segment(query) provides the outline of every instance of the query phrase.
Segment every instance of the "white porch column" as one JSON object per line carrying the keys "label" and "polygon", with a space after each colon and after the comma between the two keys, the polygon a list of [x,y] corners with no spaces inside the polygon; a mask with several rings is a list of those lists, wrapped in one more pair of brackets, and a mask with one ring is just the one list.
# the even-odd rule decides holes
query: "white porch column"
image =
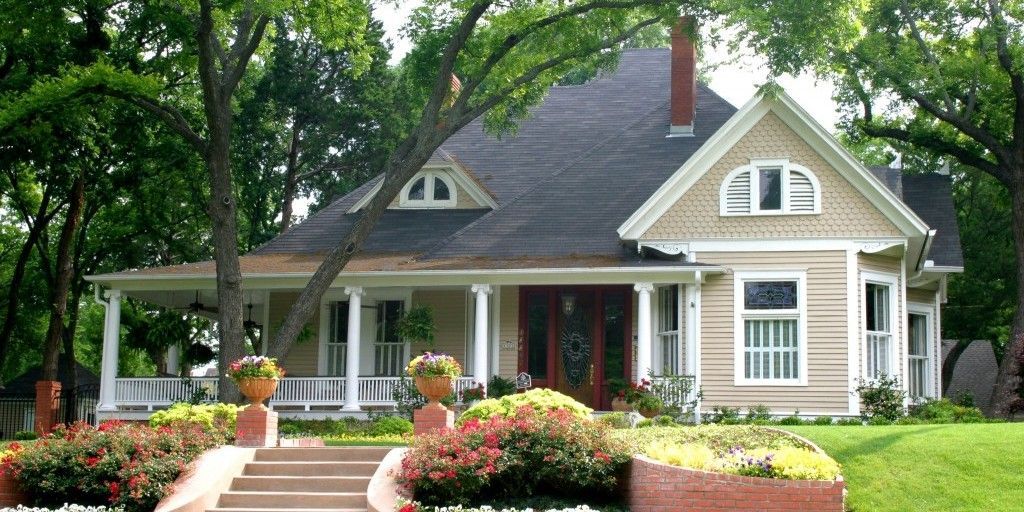
{"label": "white porch column", "polygon": [[488,342],[488,296],[492,291],[490,285],[484,284],[473,284],[471,290],[475,295],[475,311],[473,376],[476,381],[486,387],[488,380],[488,358],[487,354]]}
{"label": "white porch column", "polygon": [[180,347],[176,344],[169,347],[166,356],[166,370],[168,374],[179,375],[180,373]]}
{"label": "white porch column", "polygon": [[648,377],[651,369],[652,359],[652,341],[651,326],[652,322],[651,295],[654,288],[652,283],[636,283],[634,289],[638,294],[637,339],[637,373],[634,378],[637,382]]}
{"label": "white porch column", "polygon": [[104,295],[107,297],[102,354],[101,355],[101,369],[99,403],[96,410],[103,412],[116,411],[116,380],[118,368],[120,323],[120,312],[121,294],[120,290],[110,290]]}
{"label": "white porch column", "polygon": [[348,326],[346,344],[346,368],[345,401],[342,411],[360,411],[359,396],[360,339],[361,333],[361,298],[364,292],[362,287],[345,287],[345,293],[349,296],[348,311]]}

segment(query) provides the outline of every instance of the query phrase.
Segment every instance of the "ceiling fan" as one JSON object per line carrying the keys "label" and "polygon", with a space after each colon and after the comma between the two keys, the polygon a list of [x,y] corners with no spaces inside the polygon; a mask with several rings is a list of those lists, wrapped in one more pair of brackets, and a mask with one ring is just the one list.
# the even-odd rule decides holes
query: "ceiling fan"
{"label": "ceiling fan", "polygon": [[216,306],[206,307],[199,299],[199,291],[196,289],[194,301],[189,304],[185,307],[175,309],[185,310],[192,313],[207,312],[212,313],[216,313],[220,310]]}
{"label": "ceiling fan", "polygon": [[262,325],[252,319],[252,313],[253,305],[251,302],[247,305],[248,311],[248,317],[243,323],[243,327],[247,330],[258,330],[262,328]]}

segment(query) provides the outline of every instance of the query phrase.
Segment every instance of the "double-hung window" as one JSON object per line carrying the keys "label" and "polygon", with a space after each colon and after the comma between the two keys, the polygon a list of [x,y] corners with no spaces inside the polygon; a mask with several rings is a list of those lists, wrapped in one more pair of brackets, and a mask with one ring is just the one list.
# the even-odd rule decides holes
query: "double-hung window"
{"label": "double-hung window", "polygon": [[337,376],[345,376],[346,364],[349,305],[347,301],[330,302],[329,312],[328,338],[326,342],[326,375]]}
{"label": "double-hung window", "polygon": [[865,275],[864,292],[865,364],[865,377],[869,379],[876,379],[884,375],[893,375],[894,371],[892,363],[894,346],[893,337],[894,332],[893,297],[896,286],[895,276],[878,275]]}
{"label": "double-hung window", "polygon": [[907,379],[909,395],[912,400],[926,399],[933,395],[931,385],[932,362],[930,357],[933,337],[931,328],[932,316],[930,307],[911,304],[907,306],[910,311],[907,317],[908,335],[908,346]]}
{"label": "double-hung window", "polygon": [[737,271],[735,275],[736,385],[806,385],[806,274],[802,271],[779,271],[753,272]]}
{"label": "double-hung window", "polygon": [[682,373],[679,312],[679,295],[680,287],[676,285],[658,287],[658,310],[656,348],[656,359],[653,370],[656,375],[676,375]]}

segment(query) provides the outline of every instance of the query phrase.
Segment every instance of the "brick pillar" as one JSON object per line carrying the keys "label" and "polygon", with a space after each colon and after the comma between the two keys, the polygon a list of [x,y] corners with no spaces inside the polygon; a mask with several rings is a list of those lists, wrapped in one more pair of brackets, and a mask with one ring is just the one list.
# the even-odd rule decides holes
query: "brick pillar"
{"label": "brick pillar", "polygon": [[414,411],[414,435],[417,436],[428,433],[436,429],[451,428],[454,426],[454,412],[436,403],[435,406],[427,405]]}
{"label": "brick pillar", "polygon": [[26,497],[13,477],[6,472],[0,470],[0,507],[16,507],[20,504],[27,503]]}
{"label": "brick pillar", "polygon": [[274,447],[278,445],[278,413],[268,409],[254,405],[250,405],[238,413],[237,417],[235,445],[247,447]]}
{"label": "brick pillar", "polygon": [[57,419],[58,403],[61,387],[60,381],[36,381],[36,388],[35,413],[34,429],[40,436],[48,434],[51,430]]}

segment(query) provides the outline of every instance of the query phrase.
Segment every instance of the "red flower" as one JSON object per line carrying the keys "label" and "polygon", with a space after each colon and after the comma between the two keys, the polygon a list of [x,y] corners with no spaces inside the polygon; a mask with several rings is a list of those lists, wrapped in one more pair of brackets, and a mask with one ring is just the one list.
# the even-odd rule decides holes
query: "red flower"
{"label": "red flower", "polygon": [[411,503],[408,503],[399,508],[398,512],[417,512],[417,508],[415,504]]}
{"label": "red flower", "polygon": [[118,482],[108,482],[108,489],[110,493],[110,499],[109,497],[110,502],[115,503],[117,502],[120,496],[120,486]]}
{"label": "red flower", "polygon": [[611,461],[611,457],[607,454],[605,453],[600,451],[596,451],[594,454],[594,458],[597,460],[603,461],[605,463],[610,463]]}

